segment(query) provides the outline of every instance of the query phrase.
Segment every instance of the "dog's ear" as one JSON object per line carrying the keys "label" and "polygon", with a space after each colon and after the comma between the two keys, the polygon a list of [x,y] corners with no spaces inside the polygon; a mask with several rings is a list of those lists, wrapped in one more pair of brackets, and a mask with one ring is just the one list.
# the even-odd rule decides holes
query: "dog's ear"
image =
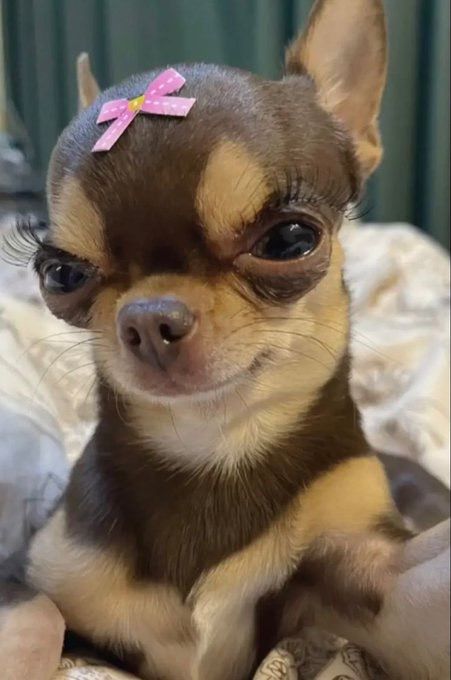
{"label": "dog's ear", "polygon": [[307,74],[314,80],[318,93],[320,104],[343,124],[353,136],[362,171],[367,176],[378,166],[382,155],[378,125],[377,121],[386,78],[387,48],[385,17],[382,0],[317,0],[312,10],[306,30],[288,48],[286,56],[286,70],[288,74]]}
{"label": "dog's ear", "polygon": [[81,53],[77,59],[76,65],[78,90],[79,110],[81,110],[91,105],[99,94],[100,90],[96,80],[91,71],[89,55],[86,53]]}

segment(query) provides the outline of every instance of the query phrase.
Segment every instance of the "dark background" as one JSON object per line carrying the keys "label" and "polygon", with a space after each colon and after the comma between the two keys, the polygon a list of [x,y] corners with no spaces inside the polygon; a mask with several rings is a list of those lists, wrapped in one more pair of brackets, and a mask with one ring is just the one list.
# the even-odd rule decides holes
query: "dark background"
{"label": "dark background", "polygon": [[[308,15],[313,0],[2,0],[2,24],[6,89],[6,125],[13,135],[19,130],[21,141],[36,173],[36,186],[41,187],[50,151],[60,131],[76,111],[75,59],[80,51],[89,51],[100,86],[107,86],[137,71],[181,61],[211,61],[242,67],[275,78],[281,71],[283,47]],[[418,225],[444,244],[449,243],[449,89],[450,67],[449,38],[450,0],[385,0],[389,26],[391,56],[388,87],[382,114],[382,128],[385,146],[385,161],[370,185],[367,202],[370,211],[366,219],[382,221],[407,221]]]}

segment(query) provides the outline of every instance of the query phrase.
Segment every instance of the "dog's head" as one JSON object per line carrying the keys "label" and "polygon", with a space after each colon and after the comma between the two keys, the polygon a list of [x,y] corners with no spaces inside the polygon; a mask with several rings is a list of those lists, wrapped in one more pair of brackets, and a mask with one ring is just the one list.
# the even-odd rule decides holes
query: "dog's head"
{"label": "dog's head", "polygon": [[384,15],[381,0],[322,0],[316,4],[306,31],[288,48],[285,77],[274,83],[238,70],[206,65],[176,66],[187,81],[181,95],[197,99],[186,119],[139,115],[109,152],[94,155],[90,149],[105,129],[95,123],[102,104],[111,99],[139,97],[157,72],[135,76],[90,101],[96,89],[90,76],[80,98],[87,105],[64,131],[53,154],[49,173],[48,192],[51,224],[48,236],[35,260],[47,306],[59,317],[97,333],[96,355],[100,373],[122,394],[155,401],[204,400],[246,384],[251,389],[286,389],[295,370],[302,386],[314,374],[331,374],[346,345],[348,304],[341,273],[342,257],[336,235],[345,213],[380,158],[377,118],[385,78],[386,56]]}

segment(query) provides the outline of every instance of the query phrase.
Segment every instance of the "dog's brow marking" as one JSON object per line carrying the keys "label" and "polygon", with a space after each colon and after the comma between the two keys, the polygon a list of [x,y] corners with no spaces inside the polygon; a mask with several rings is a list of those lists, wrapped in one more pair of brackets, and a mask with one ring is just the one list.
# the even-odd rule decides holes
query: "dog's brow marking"
{"label": "dog's brow marking", "polygon": [[255,157],[250,154],[244,146],[230,141],[222,141],[211,153],[197,189],[196,206],[200,218],[209,238],[213,241],[223,239],[224,235],[231,234],[242,226],[243,222],[251,221],[263,206],[270,195],[270,188],[264,170]]}
{"label": "dog's brow marking", "polygon": [[104,226],[100,215],[88,198],[76,179],[71,178],[64,181],[60,192],[50,204],[50,217],[52,225],[52,243],[57,247],[75,256],[88,261],[98,266],[105,271],[108,267],[104,235]]}

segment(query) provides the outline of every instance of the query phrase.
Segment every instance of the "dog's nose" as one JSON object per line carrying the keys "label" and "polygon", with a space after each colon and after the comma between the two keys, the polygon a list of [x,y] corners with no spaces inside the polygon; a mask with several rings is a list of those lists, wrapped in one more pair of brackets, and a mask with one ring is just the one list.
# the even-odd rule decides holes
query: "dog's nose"
{"label": "dog's nose", "polygon": [[127,304],[120,310],[117,321],[119,336],[124,346],[128,349],[138,358],[150,364],[164,369],[177,357],[182,345],[192,335],[196,322],[196,317],[183,302],[173,297],[160,297],[150,299],[140,300]]}

